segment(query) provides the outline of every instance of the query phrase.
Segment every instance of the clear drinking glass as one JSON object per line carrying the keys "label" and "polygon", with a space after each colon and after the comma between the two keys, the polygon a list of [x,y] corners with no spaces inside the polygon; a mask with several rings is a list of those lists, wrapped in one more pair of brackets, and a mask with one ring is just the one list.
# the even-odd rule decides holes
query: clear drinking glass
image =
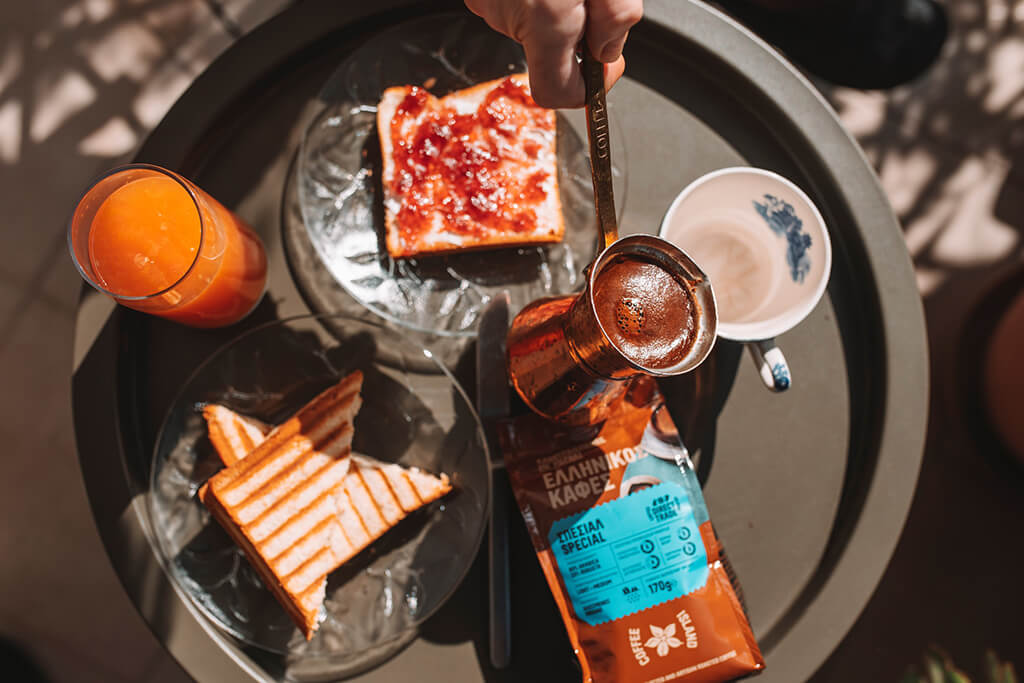
{"label": "clear drinking glass", "polygon": [[244,221],[190,181],[171,171],[149,164],[132,164],[107,171],[84,192],[75,209],[68,227],[68,246],[77,270],[90,285],[124,306],[196,327],[217,327],[231,324],[246,316],[260,301],[266,287],[267,259],[260,239]]}

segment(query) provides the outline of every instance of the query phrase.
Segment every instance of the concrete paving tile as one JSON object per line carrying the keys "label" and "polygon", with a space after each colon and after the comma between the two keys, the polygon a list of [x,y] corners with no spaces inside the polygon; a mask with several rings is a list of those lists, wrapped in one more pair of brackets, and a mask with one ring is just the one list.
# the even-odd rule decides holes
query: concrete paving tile
{"label": "concrete paving tile", "polygon": [[136,683],[145,679],[131,679],[103,669],[95,662],[84,658],[70,657],[64,652],[55,652],[47,655],[45,666],[52,683]]}
{"label": "concrete paving tile", "polygon": [[[126,596],[109,563],[91,518],[79,469],[72,430],[66,381],[63,397],[48,397],[57,404],[46,429],[34,428],[31,439],[21,439],[19,446],[7,449],[4,478],[0,482],[0,517],[8,521],[5,535],[0,536],[0,584],[17,589],[0,592],[0,615],[17,615],[17,631],[44,651],[39,656],[66,673],[57,680],[74,681],[75,670],[108,671],[129,680],[139,680],[159,647]],[[4,442],[10,445],[13,435],[3,434]]]}
{"label": "concrete paving tile", "polygon": [[30,302],[25,310],[17,312],[18,318],[5,333],[4,344],[0,351],[0,372],[4,378],[4,386],[14,390],[0,393],[0,415],[5,416],[0,426],[0,431],[48,430],[53,428],[66,416],[69,397],[71,354],[70,342],[74,323],[72,315],[37,299]]}
{"label": "concrete paving tile", "polygon": [[[901,129],[908,141],[919,142],[925,139],[944,142],[967,153],[982,154],[996,152],[1012,156],[1024,150],[1024,42],[1024,5],[1010,0],[991,0],[981,3],[971,0],[951,0],[946,3],[951,21],[950,34],[940,58],[925,76],[910,84],[887,92],[882,97],[885,122]],[[880,93],[860,93],[859,98],[879,100]]]}
{"label": "concrete paving tile", "polygon": [[0,231],[0,251],[18,256],[0,262],[0,276],[24,284],[34,284],[41,265],[48,260],[62,234],[79,194],[100,171],[124,160],[195,77],[232,41],[203,0],[154,0],[144,3],[116,3],[112,0],[80,0],[76,2],[44,2],[45,13],[33,4],[31,13],[13,10],[19,3],[6,4],[0,24],[0,146],[0,184],[14,201],[5,203],[6,230]]}
{"label": "concrete paving tile", "polygon": [[1019,201],[1018,181],[1006,153],[1001,150],[971,152],[952,143],[947,134],[940,138],[909,135],[899,122],[886,120],[883,111],[890,104],[876,93],[866,94],[849,91],[833,93],[833,98],[842,119],[859,140],[868,158],[875,167],[890,203],[903,226],[906,242],[914,261],[921,293],[927,295],[941,286],[950,274],[969,268],[998,263],[1020,250],[1024,231],[1024,203]]}
{"label": "concrete paving tile", "polygon": [[[83,164],[73,162],[62,168],[57,164],[37,159],[35,163],[26,160],[18,167],[0,166],[0,186],[19,200],[5,203],[5,229],[0,231],[0,250],[5,256],[0,262],[0,277],[22,286],[36,283],[42,266],[61,248],[68,218],[83,183],[98,170],[94,162]],[[41,183],[39,179],[50,177],[52,182]],[[69,167],[76,167],[73,173]]]}
{"label": "concrete paving tile", "polygon": [[15,524],[0,554],[0,575],[3,585],[20,587],[17,591],[6,591],[0,599],[0,612],[19,614],[25,632],[35,634],[48,651],[44,659],[68,674],[56,681],[77,681],[73,674],[80,668],[96,672],[110,672],[131,681],[141,681],[161,648],[128,599],[110,565],[91,518],[79,470],[70,421],[70,407],[65,403],[51,439],[34,449],[26,448],[14,464],[19,470],[8,482],[34,482],[32,487],[5,484],[0,508],[5,519],[23,520]]}
{"label": "concrete paving tile", "polygon": [[41,295],[47,303],[59,309],[74,314],[77,308],[77,304],[83,280],[74,266],[66,247],[54,254],[50,263],[45,266],[43,279],[40,285]]}
{"label": "concrete paving tile", "polygon": [[222,8],[226,17],[237,26],[242,33],[246,33],[283,10],[296,0],[216,0]]}
{"label": "concrete paving tile", "polygon": [[190,0],[186,1],[155,5],[143,15],[145,25],[164,37],[164,41],[173,55],[175,63],[193,77],[198,74],[233,42],[233,38],[225,28],[224,24],[216,17],[208,4],[202,0]]}
{"label": "concrete paving tile", "polygon": [[0,627],[10,629],[17,628],[17,642],[23,649],[23,653],[32,660],[35,666],[47,679],[48,683],[131,683],[142,679],[127,677],[101,658],[96,657],[97,653],[79,652],[76,644],[54,640],[47,635],[36,632],[30,627],[18,626],[14,619],[5,619],[0,614]]}
{"label": "concrete paving tile", "polygon": [[[945,205],[942,233],[920,240],[910,232],[915,226],[908,226],[908,244],[917,257],[928,255],[932,263],[942,263],[951,268],[959,268],[997,261],[1009,254],[1020,241],[1021,226],[1008,223],[995,215],[996,200],[1008,180],[1008,168],[997,160],[989,160],[977,155],[970,155],[961,159],[955,170],[946,176],[935,197]],[[930,216],[924,214],[917,222],[924,223]]]}
{"label": "concrete paving tile", "polygon": [[10,322],[12,316],[21,297],[21,289],[12,283],[0,279],[0,330],[6,329]]}
{"label": "concrete paving tile", "polygon": [[[14,17],[6,5],[0,25],[0,184],[4,193],[9,229],[0,232],[0,249],[12,256],[0,264],[0,320],[7,333],[0,351],[0,370],[5,378],[0,396],[0,438],[9,448],[0,485],[0,516],[9,522],[0,538],[0,582],[10,589],[0,592],[0,632],[16,632],[27,639],[55,682],[173,680],[174,667],[162,667],[165,654],[134,609],[113,572],[91,518],[75,453],[69,398],[73,314],[80,281],[67,256],[63,233],[74,201],[89,179],[104,168],[121,161],[199,72],[230,41],[201,0],[168,0],[134,4],[95,1],[44,3]],[[34,288],[39,293],[13,321],[14,307]],[[46,33],[42,42],[31,42],[31,36]]]}
{"label": "concrete paving tile", "polygon": [[107,30],[89,38],[78,41],[78,51],[92,71],[96,75],[103,81],[109,83],[124,79],[141,82],[173,51],[173,47],[167,47],[156,33],[138,19],[125,19],[114,24]]}
{"label": "concrete paving tile", "polygon": [[155,127],[174,103],[192,82],[193,78],[176,64],[162,69],[152,75],[133,95],[130,102],[126,103],[126,109],[146,132]]}
{"label": "concrete paving tile", "polygon": [[[213,17],[205,0],[148,0],[141,2],[126,0],[81,0],[76,3],[72,2],[61,18],[57,30],[73,39],[75,52],[84,58],[105,81],[110,82],[123,77],[140,82],[175,54],[179,47],[210,26]],[[110,12],[93,19],[86,17],[84,9],[103,6]]]}

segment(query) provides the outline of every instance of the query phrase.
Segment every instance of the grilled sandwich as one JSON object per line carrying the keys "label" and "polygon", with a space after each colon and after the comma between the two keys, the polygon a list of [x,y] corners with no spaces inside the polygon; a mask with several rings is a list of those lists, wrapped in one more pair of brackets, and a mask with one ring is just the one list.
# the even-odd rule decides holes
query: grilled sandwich
{"label": "grilled sandwich", "polygon": [[249,417],[243,416],[223,406],[216,404],[207,404],[202,410],[208,429],[208,436],[218,455],[225,466],[230,466],[250,453],[263,441],[267,433],[271,431],[272,425]]}
{"label": "grilled sandwich", "polygon": [[340,558],[351,555],[351,546],[338,515],[335,490],[349,473],[353,420],[361,404],[359,393],[363,375],[356,371],[315,398],[290,419],[269,432],[261,443],[245,458],[216,473],[200,490],[200,498],[241,549],[275,596],[308,640],[317,628],[319,611],[324,599],[327,573],[337,566]]}
{"label": "grilled sandwich", "polygon": [[[446,475],[435,476],[414,468],[407,468],[351,453],[345,475],[331,489],[333,523],[327,526],[344,537],[344,542],[332,541],[330,554],[324,555],[322,566],[326,567],[325,575],[345,563],[409,514],[449,492],[452,488]],[[222,462],[230,466],[256,456],[264,440],[274,438],[276,433],[268,424],[236,413],[223,406],[212,404],[203,409],[211,441]],[[317,626],[305,627],[309,623],[304,614],[302,622],[295,621],[309,638]],[[322,589],[317,608],[322,599]]]}

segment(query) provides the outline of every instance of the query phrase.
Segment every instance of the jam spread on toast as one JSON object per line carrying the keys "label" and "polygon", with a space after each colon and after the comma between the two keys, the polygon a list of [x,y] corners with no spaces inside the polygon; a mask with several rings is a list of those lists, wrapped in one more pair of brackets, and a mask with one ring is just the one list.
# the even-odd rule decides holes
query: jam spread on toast
{"label": "jam spread on toast", "polygon": [[535,208],[546,199],[549,172],[535,169],[540,145],[521,133],[526,128],[555,131],[553,112],[538,107],[524,85],[507,77],[488,93],[474,111],[460,113],[454,103],[431,106],[438,101],[422,88],[412,87],[398,106],[390,123],[394,164],[389,190],[402,200],[396,219],[403,242],[416,245],[417,237],[433,229],[436,217],[440,215],[442,231],[483,239],[490,233],[529,233],[537,228],[538,218]]}

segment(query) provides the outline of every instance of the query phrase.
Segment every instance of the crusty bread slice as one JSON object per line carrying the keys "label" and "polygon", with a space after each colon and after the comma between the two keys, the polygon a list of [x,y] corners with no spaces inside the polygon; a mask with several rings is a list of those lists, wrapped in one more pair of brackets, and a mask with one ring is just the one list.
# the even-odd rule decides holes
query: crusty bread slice
{"label": "crusty bread slice", "polygon": [[354,453],[351,458],[352,463],[341,490],[337,492],[339,518],[346,529],[351,531],[349,536],[353,547],[350,555],[341,559],[339,566],[355,555],[396,525],[410,513],[442,497],[452,489],[446,474],[436,476],[414,468],[406,468],[399,465],[386,463]]}
{"label": "crusty bread slice", "polygon": [[[559,195],[556,150],[556,120],[554,111],[538,107],[529,96],[527,74],[515,74],[506,78],[493,80],[437,98],[414,86],[388,88],[383,94],[377,109],[377,125],[381,148],[387,250],[394,259],[475,249],[559,242],[565,231]],[[416,178],[405,172],[398,157],[408,149],[415,153]]]}
{"label": "crusty bread slice", "polygon": [[[289,577],[284,588],[307,593],[315,574],[322,571],[324,576],[348,561],[412,512],[442,497],[452,489],[446,474],[435,476],[415,468],[407,468],[353,453],[348,459],[349,465],[340,481],[334,478],[330,496],[319,496],[300,512],[286,519],[279,491],[312,464],[310,453],[294,461],[289,474],[280,474],[260,489],[260,495],[234,509],[235,518],[248,521],[249,536],[256,541],[254,547],[267,561],[268,569],[280,577]],[[203,408],[211,440],[219,457],[225,464],[242,462],[270,436],[271,425],[241,415],[223,406],[211,404]],[[307,595],[307,603],[319,605],[323,599],[321,592]],[[215,431],[224,434],[227,438],[214,438]],[[234,438],[243,431],[246,438]]]}
{"label": "crusty bread slice", "polygon": [[337,518],[335,492],[347,476],[354,418],[361,404],[359,393],[363,376],[358,370],[312,400],[290,419],[270,431],[251,453],[217,473],[200,490],[200,498],[241,549],[267,586],[309,640],[317,628],[320,608],[324,599],[327,573],[337,566],[341,558],[352,556],[352,546]]}
{"label": "crusty bread slice", "polygon": [[208,427],[208,435],[211,442],[224,465],[229,466],[251,453],[273,426],[254,418],[246,417],[218,404],[207,404],[203,409],[203,414]]}

